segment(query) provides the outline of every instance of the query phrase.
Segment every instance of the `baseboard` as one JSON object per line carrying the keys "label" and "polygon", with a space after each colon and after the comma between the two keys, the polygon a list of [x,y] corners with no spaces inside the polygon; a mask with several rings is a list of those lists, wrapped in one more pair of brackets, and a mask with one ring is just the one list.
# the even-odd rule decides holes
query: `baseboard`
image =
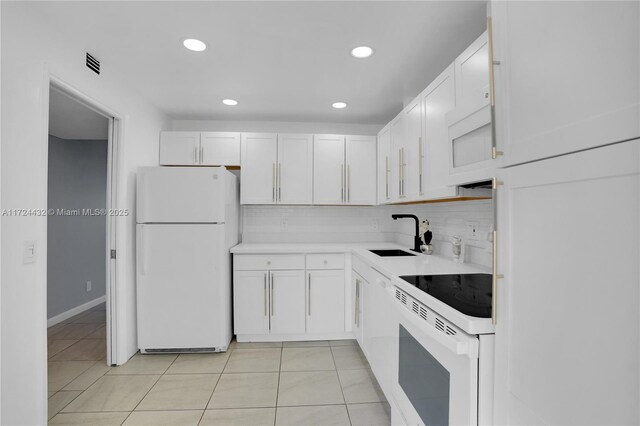
{"label": "baseboard", "polygon": [[78,314],[88,310],[106,301],[106,295],[105,295],[68,310],[53,317],[47,320],[47,327],[50,327],[59,323]]}

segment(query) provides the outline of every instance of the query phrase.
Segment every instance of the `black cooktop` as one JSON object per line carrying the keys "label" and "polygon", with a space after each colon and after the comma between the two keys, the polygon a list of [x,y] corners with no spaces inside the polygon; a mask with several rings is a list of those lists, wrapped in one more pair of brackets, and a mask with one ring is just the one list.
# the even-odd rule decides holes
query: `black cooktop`
{"label": "black cooktop", "polygon": [[492,275],[479,273],[477,274],[439,275],[405,276],[401,276],[400,278],[419,289],[466,315],[483,318],[491,318],[492,291]]}

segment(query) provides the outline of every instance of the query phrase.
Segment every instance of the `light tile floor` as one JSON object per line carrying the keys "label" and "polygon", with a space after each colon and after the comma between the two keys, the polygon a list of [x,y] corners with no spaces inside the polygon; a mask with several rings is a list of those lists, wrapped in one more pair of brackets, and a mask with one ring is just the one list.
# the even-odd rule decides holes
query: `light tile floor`
{"label": "light tile floor", "polygon": [[303,425],[390,425],[389,407],[361,351],[354,341],[281,342],[269,343],[232,343],[229,352],[217,354],[136,355],[123,366],[111,368],[105,365],[105,310],[101,305],[49,329],[49,423],[59,425]]}

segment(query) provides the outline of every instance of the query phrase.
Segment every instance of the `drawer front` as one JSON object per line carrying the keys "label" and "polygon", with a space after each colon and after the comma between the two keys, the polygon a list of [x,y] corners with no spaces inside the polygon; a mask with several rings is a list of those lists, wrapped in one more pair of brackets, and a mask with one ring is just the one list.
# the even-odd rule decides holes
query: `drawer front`
{"label": "drawer front", "polygon": [[310,270],[333,269],[344,269],[345,259],[345,255],[341,253],[339,254],[308,254],[306,257],[306,268]]}
{"label": "drawer front", "polygon": [[303,254],[295,254],[288,255],[277,254],[275,255],[234,255],[234,270],[305,270],[305,259]]}

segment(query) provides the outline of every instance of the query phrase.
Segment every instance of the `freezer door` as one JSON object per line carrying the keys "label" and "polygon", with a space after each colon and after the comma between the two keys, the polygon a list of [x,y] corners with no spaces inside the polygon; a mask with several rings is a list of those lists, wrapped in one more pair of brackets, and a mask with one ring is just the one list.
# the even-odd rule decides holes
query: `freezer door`
{"label": "freezer door", "polygon": [[222,241],[224,230],[224,225],[211,225],[164,224],[160,225],[137,225],[137,288],[138,344],[140,349],[205,348],[227,346],[231,336],[231,314],[230,279],[226,262],[230,263],[229,253],[224,253]]}
{"label": "freezer door", "polygon": [[227,172],[225,168],[156,167],[139,169],[137,179],[137,223],[221,223],[225,222],[224,213],[225,209],[224,184]]}

